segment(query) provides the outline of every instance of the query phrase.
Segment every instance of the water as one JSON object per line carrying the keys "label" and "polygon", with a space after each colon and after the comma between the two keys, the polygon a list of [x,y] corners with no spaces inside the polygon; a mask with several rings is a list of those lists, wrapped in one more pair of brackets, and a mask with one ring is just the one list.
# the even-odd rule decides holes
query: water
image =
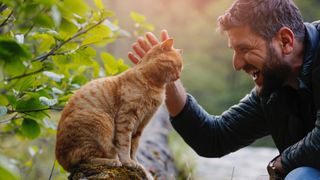
{"label": "water", "polygon": [[235,152],[221,158],[205,158],[196,156],[196,168],[194,176],[196,180],[268,180],[268,174],[266,168],[269,161],[274,157],[278,155],[278,151],[273,148],[261,148],[247,147]]}

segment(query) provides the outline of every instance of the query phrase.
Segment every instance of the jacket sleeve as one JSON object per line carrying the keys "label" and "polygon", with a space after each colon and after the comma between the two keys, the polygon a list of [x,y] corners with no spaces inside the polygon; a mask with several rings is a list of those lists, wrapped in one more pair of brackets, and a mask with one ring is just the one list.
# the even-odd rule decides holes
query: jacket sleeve
{"label": "jacket sleeve", "polygon": [[219,116],[214,116],[207,113],[196,101],[191,95],[188,95],[186,104],[181,113],[175,117],[171,118],[171,122],[176,131],[180,134],[187,144],[195,150],[198,155],[206,157],[220,157],[250,144],[259,138],[269,134],[260,103],[260,100],[255,93],[255,89],[252,92],[240,101],[237,105],[233,106]]}
{"label": "jacket sleeve", "polygon": [[288,172],[298,167],[304,166],[308,166],[320,169],[320,110],[318,110],[317,114],[317,118],[315,124],[315,128],[310,132],[301,140],[295,144],[289,147],[282,152],[281,157],[283,166],[286,172]]}

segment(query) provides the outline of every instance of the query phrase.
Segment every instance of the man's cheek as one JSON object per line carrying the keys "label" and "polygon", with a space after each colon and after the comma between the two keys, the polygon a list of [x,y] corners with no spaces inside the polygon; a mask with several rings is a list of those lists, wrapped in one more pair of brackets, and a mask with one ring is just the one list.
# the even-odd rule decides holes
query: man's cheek
{"label": "man's cheek", "polygon": [[265,61],[263,57],[258,54],[257,54],[253,52],[248,52],[248,54],[247,52],[245,56],[244,56],[247,61],[247,63],[251,64],[252,65],[253,65],[260,70],[263,68],[263,65]]}

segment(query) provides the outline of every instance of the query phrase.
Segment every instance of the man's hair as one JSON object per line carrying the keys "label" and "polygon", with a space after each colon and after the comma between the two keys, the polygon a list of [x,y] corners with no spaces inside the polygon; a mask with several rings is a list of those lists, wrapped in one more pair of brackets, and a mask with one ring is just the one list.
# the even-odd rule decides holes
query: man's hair
{"label": "man's hair", "polygon": [[226,31],[230,29],[235,27],[239,27],[248,25],[252,31],[266,40],[270,41],[279,30],[283,27],[287,27],[291,29],[295,35],[296,39],[303,41],[305,32],[304,27],[303,20],[300,11],[292,1],[293,0],[236,0],[230,8],[225,13],[218,18],[218,26],[221,31]]}

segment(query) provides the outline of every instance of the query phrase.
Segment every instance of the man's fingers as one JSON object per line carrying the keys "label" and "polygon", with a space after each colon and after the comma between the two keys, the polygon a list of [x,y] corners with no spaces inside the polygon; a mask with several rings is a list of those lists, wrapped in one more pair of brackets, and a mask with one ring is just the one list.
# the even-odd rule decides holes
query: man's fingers
{"label": "man's fingers", "polygon": [[141,49],[139,44],[138,43],[134,43],[133,45],[132,43],[132,47],[136,54],[141,58],[145,55],[145,53],[143,49]]}
{"label": "man's fingers", "polygon": [[131,52],[128,53],[128,58],[135,64],[137,64],[139,61],[139,59]]}
{"label": "man's fingers", "polygon": [[153,33],[149,32],[147,32],[146,35],[146,37],[150,44],[153,46],[157,45],[159,42],[155,35]]}
{"label": "man's fingers", "polygon": [[162,42],[170,38],[169,37],[167,30],[163,29],[165,30],[162,30],[160,34],[161,34],[160,37],[161,35],[161,40]]}
{"label": "man's fingers", "polygon": [[144,38],[140,37],[138,38],[138,42],[141,48],[146,52],[148,52],[151,48],[149,44],[148,44]]}

